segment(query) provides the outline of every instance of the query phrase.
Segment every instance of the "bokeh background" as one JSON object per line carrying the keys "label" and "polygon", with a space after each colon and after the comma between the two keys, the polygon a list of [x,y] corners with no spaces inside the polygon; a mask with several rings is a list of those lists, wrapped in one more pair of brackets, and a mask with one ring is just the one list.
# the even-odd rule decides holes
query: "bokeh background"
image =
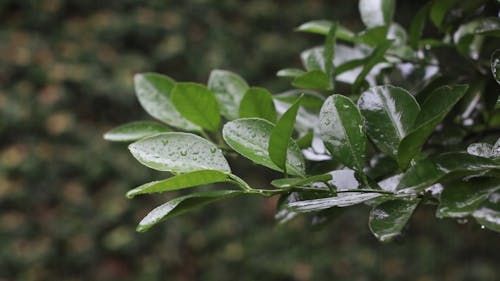
{"label": "bokeh background", "polygon": [[[299,50],[321,43],[322,38],[292,31],[299,23],[314,19],[336,19],[355,30],[361,30],[356,1],[214,0],[180,1],[156,0],[147,1],[125,0],[90,1],[68,0],[0,0],[0,280],[352,280],[500,280],[500,234],[484,230],[472,222],[435,219],[433,208],[424,206],[417,212],[405,236],[398,242],[382,245],[368,232],[366,207],[349,208],[338,219],[312,227],[306,216],[278,228],[273,221],[275,201],[258,198],[236,198],[169,221],[141,235],[134,231],[137,223],[150,209],[177,194],[145,196],[128,201],[124,195],[127,190],[145,182],[166,177],[138,164],[127,151],[125,144],[114,144],[103,141],[102,134],[111,127],[130,121],[148,118],[135,98],[132,83],[134,73],[148,71],[165,73],[179,81],[206,82],[211,68],[229,69],[242,75],[252,85],[269,87],[274,93],[287,89],[288,82],[274,77],[279,68],[299,66]],[[231,163],[256,185],[264,184],[277,175],[244,162]],[[399,1],[396,20],[406,26],[411,15],[424,1]]]}

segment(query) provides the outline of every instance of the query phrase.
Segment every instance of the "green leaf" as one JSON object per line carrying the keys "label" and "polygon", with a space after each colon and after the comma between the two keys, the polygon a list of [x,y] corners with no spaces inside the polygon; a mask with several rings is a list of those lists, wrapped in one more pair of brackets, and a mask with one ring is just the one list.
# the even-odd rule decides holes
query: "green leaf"
{"label": "green leaf", "polygon": [[458,2],[460,1],[457,0],[441,0],[437,1],[434,1],[431,8],[430,13],[430,17],[431,21],[435,24],[435,26],[441,29],[442,29],[443,22],[446,16],[453,6]]}
{"label": "green leaf", "polygon": [[384,26],[379,26],[368,29],[361,32],[356,36],[356,42],[367,45],[376,47],[377,46],[387,41],[387,36],[389,29],[389,25],[382,25]]}
{"label": "green leaf", "polygon": [[230,71],[215,69],[210,74],[208,82],[208,87],[214,94],[220,106],[221,113],[226,119],[231,120],[237,119],[240,101],[249,87],[246,81],[238,75]]}
{"label": "green leaf", "polygon": [[155,122],[147,121],[136,121],[119,126],[109,131],[104,134],[104,139],[110,141],[119,141],[124,142],[135,141],[145,137],[164,132],[171,131],[168,128]]}
{"label": "green leaf", "polygon": [[335,207],[345,207],[362,203],[369,200],[383,196],[378,193],[364,193],[354,192],[352,193],[342,194],[342,196],[324,198],[308,200],[292,202],[287,204],[286,208],[292,211],[299,213],[318,211]]}
{"label": "green leaf", "polygon": [[208,191],[195,193],[173,199],[159,206],[151,211],[147,216],[142,219],[137,228],[138,233],[146,231],[156,224],[171,218],[188,212],[192,210],[220,200],[232,198],[243,193],[242,191],[234,190],[218,190],[216,191]]}
{"label": "green leaf", "polygon": [[395,9],[396,1],[394,0],[359,0],[359,11],[363,22],[368,28],[383,25],[387,25],[391,23],[393,18]]}
{"label": "green leaf", "polygon": [[240,118],[246,118],[253,117],[265,119],[271,122],[275,122],[277,116],[271,93],[267,89],[257,87],[253,87],[248,89],[241,101],[239,109],[239,114]]}
{"label": "green leaf", "polygon": [[360,89],[362,83],[373,68],[377,64],[384,61],[384,57],[385,53],[391,46],[393,41],[391,40],[387,40],[377,46],[369,56],[366,61],[362,70],[356,78],[353,84],[352,89],[352,93],[358,93]]}
{"label": "green leaf", "polygon": [[419,41],[422,35],[423,30],[428,17],[432,2],[428,2],[423,6],[419,9],[417,13],[412,20],[409,29],[409,45],[414,49],[418,49],[418,47]]}
{"label": "green leaf", "polygon": [[284,188],[297,187],[304,186],[304,185],[316,182],[324,182],[329,181],[332,179],[332,175],[328,173],[327,173],[304,178],[285,178],[274,180],[270,183],[274,186],[280,188]]}
{"label": "green leaf", "polygon": [[494,79],[498,82],[496,83],[500,84],[500,49],[498,49],[494,51],[491,56],[491,69]]}
{"label": "green leaf", "polygon": [[402,88],[387,85],[373,87],[363,93],[358,101],[358,107],[365,120],[365,127],[367,133],[381,151],[396,158],[399,145],[402,139],[410,132],[420,110],[418,103],[410,93]]}
{"label": "green leaf", "polygon": [[273,96],[274,99],[288,103],[294,103],[301,96],[301,106],[312,111],[319,112],[319,111],[325,100],[325,98],[320,94],[316,92],[309,90],[290,90]]}
{"label": "green leaf", "polygon": [[404,192],[411,193],[416,193],[422,191],[427,187],[441,180],[446,176],[447,178],[454,177],[458,177],[476,175],[480,175],[492,169],[500,169],[500,163],[488,158],[480,157],[462,152],[455,152],[451,153],[446,153],[438,155],[430,159],[425,159],[418,162],[406,171],[397,187],[398,191],[404,189]]}
{"label": "green leaf", "polygon": [[155,181],[144,184],[129,191],[126,196],[129,198],[132,198],[138,195],[143,194],[157,193],[176,190],[198,186],[203,185],[229,181],[227,173],[215,170],[200,170],[178,175],[164,180],[159,181]]}
{"label": "green leaf", "polygon": [[171,100],[171,92],[175,84],[174,80],[167,76],[154,73],[145,73],[141,74],[136,74],[134,78],[135,89],[137,97],[141,105],[149,115],[171,126],[190,131],[199,131],[201,128],[182,117],[173,104]]}
{"label": "green leaf", "polygon": [[369,225],[370,229],[377,239],[383,242],[389,241],[400,235],[403,229],[412,215],[419,203],[420,199],[410,200],[395,199],[393,200],[383,202],[372,209],[369,218]]}
{"label": "green leaf", "polygon": [[153,169],[161,171],[169,171],[175,174],[184,173],[201,170],[217,170],[223,172],[230,173],[230,168],[220,149],[219,149],[212,143],[205,139],[193,134],[177,132],[169,132],[152,136],[138,141],[130,145],[129,149],[134,157],[142,164]]}
{"label": "green leaf", "polygon": [[[257,118],[242,118],[226,123],[223,129],[223,137],[227,144],[234,150],[243,156],[260,165],[282,172],[284,171],[273,163],[268,153],[269,139],[273,128],[273,124],[266,120]],[[293,175],[302,176],[305,174],[305,165],[303,156],[297,144],[290,138],[287,155],[287,172]]]}
{"label": "green leaf", "polygon": [[362,124],[362,118],[360,113],[355,104],[347,97],[339,95],[331,95],[325,102],[320,112],[320,125],[319,127],[321,138],[324,142],[327,149],[336,159],[348,167],[355,169],[359,171],[363,171],[366,148],[366,137],[363,131]]}
{"label": "green leaf", "polygon": [[[314,21],[307,22],[301,25],[296,29],[297,31],[313,33],[324,35],[327,35],[333,24],[333,22],[326,20],[316,20]],[[344,26],[338,24],[337,29],[337,38],[347,41],[352,42],[354,39],[355,34]]]}
{"label": "green leaf", "polygon": [[500,193],[498,189],[497,191],[491,194],[490,195],[487,201],[483,202],[472,214],[476,221],[483,226],[495,231],[500,232]]}
{"label": "green leaf", "polygon": [[459,100],[463,97],[467,90],[468,86],[464,85],[455,85],[453,86],[444,86],[434,90],[421,106],[421,110],[417,117],[413,130],[403,138],[398,149],[398,163],[401,168],[404,169],[408,166],[412,158],[420,151],[421,147],[432,133],[437,125],[442,121],[447,114]]}
{"label": "green leaf", "polygon": [[487,143],[473,143],[467,147],[467,153],[477,156],[482,157],[488,158],[493,156],[494,150],[493,151],[493,146]]}
{"label": "green leaf", "polygon": [[334,89],[335,76],[334,61],[333,59],[335,54],[336,37],[337,29],[337,24],[333,24],[330,29],[325,40],[323,52],[324,69],[328,79],[329,85],[329,89]]}
{"label": "green leaf", "polygon": [[218,103],[213,93],[203,85],[195,83],[186,82],[184,83],[177,83],[172,90],[172,100],[177,110],[181,113],[183,117],[195,124],[209,131],[217,131],[220,124],[220,116]]}
{"label": "green leaf", "polygon": [[297,140],[296,142],[300,149],[305,149],[312,146],[313,138],[314,138],[314,134],[313,130],[311,130],[303,136],[298,139]]}
{"label": "green leaf", "polygon": [[290,77],[294,78],[299,76],[305,73],[305,71],[300,69],[294,68],[285,68],[287,69],[282,69],[278,71],[276,75],[279,77]]}
{"label": "green leaf", "polygon": [[454,181],[444,184],[444,189],[440,196],[440,203],[435,216],[439,218],[449,217],[454,218],[466,217],[472,213],[478,208],[480,204],[487,200],[489,195],[500,189],[500,181],[496,178],[473,178],[466,181],[460,180]]}
{"label": "green leaf", "polygon": [[299,109],[301,98],[298,98],[295,102],[282,116],[278,121],[272,130],[269,140],[268,152],[271,159],[279,168],[283,170],[285,174],[287,173],[286,166],[286,161],[288,148],[290,141],[293,132],[298,109]]}
{"label": "green leaf", "polygon": [[299,88],[307,89],[326,90],[331,90],[330,81],[326,73],[321,70],[313,70],[296,77],[295,78],[292,83],[293,86]]}
{"label": "green leaf", "polygon": [[315,48],[308,49],[302,52],[300,56],[305,69],[309,72],[317,70],[319,70],[323,72],[325,71],[324,67],[325,65],[323,55],[324,51],[324,47],[313,47]]}

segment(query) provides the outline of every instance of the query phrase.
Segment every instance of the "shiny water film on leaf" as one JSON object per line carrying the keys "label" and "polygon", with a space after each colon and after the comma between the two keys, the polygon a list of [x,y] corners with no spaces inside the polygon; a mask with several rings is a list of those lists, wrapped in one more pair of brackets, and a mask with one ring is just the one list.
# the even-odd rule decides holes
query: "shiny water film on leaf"
{"label": "shiny water film on leaf", "polygon": [[401,199],[395,199],[383,202],[372,209],[369,216],[369,225],[370,229],[377,239],[383,242],[389,241],[400,235],[403,229],[407,224],[418,204],[420,199],[409,200]]}
{"label": "shiny water film on leaf", "polygon": [[162,125],[155,122],[147,121],[136,121],[130,123],[124,124],[113,129],[107,132],[103,136],[105,140],[112,141],[128,142],[137,140],[160,133],[170,131],[170,129]]}
{"label": "shiny water film on leaf", "polygon": [[214,94],[220,106],[221,113],[226,119],[231,120],[237,119],[238,117],[239,104],[245,93],[249,88],[247,82],[240,76],[232,72],[226,70],[214,69],[210,74],[207,86]]}
{"label": "shiny water film on leaf", "polygon": [[130,145],[129,149],[133,156],[142,164],[153,169],[161,171],[168,171],[175,174],[186,173],[201,170],[218,170],[226,173],[230,173],[230,168],[220,149],[207,140],[193,134],[177,132],[168,132],[149,137],[136,142]]}

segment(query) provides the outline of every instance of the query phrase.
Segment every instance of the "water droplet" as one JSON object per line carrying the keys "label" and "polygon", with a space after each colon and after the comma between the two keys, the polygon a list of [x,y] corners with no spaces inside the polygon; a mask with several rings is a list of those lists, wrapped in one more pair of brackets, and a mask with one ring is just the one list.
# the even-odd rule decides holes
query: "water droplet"
{"label": "water droplet", "polygon": [[210,147],[210,152],[213,153],[214,153],[218,150],[214,147],[212,147],[211,149]]}
{"label": "water droplet", "polygon": [[485,229],[485,226],[483,225],[481,225],[481,229]]}
{"label": "water droplet", "polygon": [[167,140],[162,140],[163,145],[166,145],[164,146],[168,145],[169,141]]}
{"label": "water droplet", "polygon": [[187,152],[182,150],[183,151],[180,151],[181,156],[186,156],[187,154]]}
{"label": "water droplet", "polygon": [[466,224],[468,221],[468,219],[464,218],[459,218],[461,219],[457,219],[457,223],[462,224]]}

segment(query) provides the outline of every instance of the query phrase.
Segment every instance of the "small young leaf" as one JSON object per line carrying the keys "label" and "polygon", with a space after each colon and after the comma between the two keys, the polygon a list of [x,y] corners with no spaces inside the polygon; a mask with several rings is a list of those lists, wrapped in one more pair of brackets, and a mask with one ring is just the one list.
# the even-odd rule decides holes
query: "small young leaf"
{"label": "small young leaf", "polygon": [[192,210],[220,200],[231,198],[243,193],[242,191],[234,190],[219,190],[215,191],[207,191],[195,193],[173,199],[159,206],[151,211],[147,216],[142,219],[137,228],[138,233],[146,231],[157,223],[188,212]]}
{"label": "small young leaf", "polygon": [[466,181],[461,180],[445,183],[443,191],[440,196],[440,203],[435,216],[439,218],[449,217],[454,218],[461,217],[465,217],[469,215],[478,208],[480,204],[487,200],[489,195],[500,189],[500,181],[496,178],[473,178]]}
{"label": "small young leaf", "polygon": [[[223,137],[227,144],[238,153],[256,163],[278,171],[283,172],[281,168],[277,167],[271,159],[268,153],[269,139],[273,128],[273,124],[266,120],[257,118],[242,118],[226,123],[223,129]],[[290,138],[287,155],[287,170],[291,175],[304,176],[305,172],[305,165],[303,155],[295,142]]]}
{"label": "small young leaf", "polygon": [[[313,33],[324,35],[327,35],[333,24],[333,22],[326,20],[316,20],[314,21],[307,22],[301,25],[296,29],[297,31]],[[347,41],[352,42],[354,41],[355,34],[344,26],[338,24],[337,29],[337,38]]]}
{"label": "small young leaf", "polygon": [[297,186],[301,186],[312,183],[317,182],[324,182],[332,180],[332,175],[328,173],[326,174],[322,174],[313,176],[306,178],[285,178],[274,180],[270,183],[274,186],[280,188],[288,188]]}
{"label": "small young leaf", "polygon": [[290,139],[291,139],[297,114],[300,104],[301,98],[299,98],[282,116],[278,121],[272,130],[269,140],[268,152],[271,159],[276,165],[286,173],[287,173],[286,166],[286,161],[288,148]]}
{"label": "small young leaf", "polygon": [[214,144],[205,139],[195,135],[187,133],[175,132],[169,132],[152,136],[138,141],[130,145],[129,149],[134,157],[142,164],[153,169],[161,171],[169,171],[175,174],[186,173],[201,170],[216,170],[227,173],[231,171],[226,159],[224,157],[221,150],[217,148]]}
{"label": "small young leaf", "polygon": [[320,125],[319,127],[321,138],[324,142],[326,147],[332,155],[334,157],[345,165],[358,171],[363,171],[366,147],[366,136],[363,131],[362,124],[362,118],[360,113],[355,104],[347,97],[339,95],[333,95],[326,100],[320,112]]}
{"label": "small young leaf", "polygon": [[134,141],[153,135],[171,130],[162,125],[155,122],[147,121],[137,121],[122,125],[113,129],[109,131],[104,134],[104,139],[110,141],[114,141],[127,142]]}
{"label": "small young leaf", "polygon": [[302,63],[307,72],[316,71],[314,70],[319,70],[323,72],[325,71],[324,66],[325,65],[323,56],[324,48],[322,47],[313,47],[315,48],[308,49],[302,52],[300,55]]}
{"label": "small young leaf", "polygon": [[271,93],[263,88],[253,87],[248,89],[241,101],[239,109],[239,114],[240,118],[248,118],[252,117],[265,119],[271,122],[275,122],[277,116]]}
{"label": "small young leaf", "polygon": [[358,100],[358,107],[365,120],[366,130],[367,133],[381,151],[393,157],[397,156],[398,147],[402,139],[410,132],[420,110],[419,105],[411,94],[402,88],[387,85],[373,87],[364,92]]}
{"label": "small young leaf", "polygon": [[408,200],[396,199],[383,202],[372,209],[369,218],[369,225],[370,229],[377,239],[383,242],[390,241],[399,235],[411,217],[418,204],[421,199]]}
{"label": "small young leaf", "polygon": [[279,77],[290,77],[294,78],[299,76],[305,73],[305,71],[300,69],[294,68],[285,68],[287,69],[282,69],[278,71],[276,75]]}
{"label": "small young leaf", "polygon": [[491,56],[491,69],[494,79],[498,82],[496,83],[500,84],[500,49],[496,49]]}
{"label": "small young leaf", "polygon": [[300,213],[318,211],[335,207],[344,207],[359,204],[372,199],[382,196],[381,194],[377,193],[364,193],[355,192],[342,196],[316,199],[300,201],[289,203],[286,207],[292,211]]}
{"label": "small young leaf", "polygon": [[430,13],[430,18],[435,25],[437,27],[441,29],[442,29],[442,25],[444,20],[451,9],[459,0],[441,0],[439,1],[434,1],[431,8]]}
{"label": "small young leaf", "polygon": [[421,110],[417,117],[413,130],[403,138],[398,149],[398,164],[403,169],[407,168],[412,158],[420,151],[421,147],[432,133],[437,125],[442,121],[447,114],[453,107],[463,96],[466,93],[468,86],[464,85],[456,85],[454,86],[444,86],[434,90],[421,106]]}
{"label": "small young leaf", "polygon": [[428,17],[432,2],[428,2],[428,3],[421,7],[413,18],[410,25],[409,32],[409,45],[414,49],[418,49],[418,44],[420,39],[426,22]]}
{"label": "small young leaf", "polygon": [[313,70],[296,77],[295,78],[292,83],[294,87],[306,89],[325,90],[332,90],[331,86],[330,81],[326,73],[320,70]]}
{"label": "small young leaf", "polygon": [[249,87],[246,81],[238,75],[230,71],[215,69],[210,74],[208,82],[208,87],[214,94],[220,106],[221,113],[227,120],[233,120],[238,118],[238,114],[239,104],[243,96]]}
{"label": "small young leaf", "polygon": [[385,25],[389,25],[392,21],[394,14],[396,2],[395,0],[359,0],[359,10],[363,23],[369,28],[377,26]]}
{"label": "small young leaf", "polygon": [[329,89],[334,89],[335,76],[334,61],[333,59],[335,55],[336,36],[337,32],[337,24],[333,24],[330,29],[325,40],[323,56],[325,75],[326,73],[329,83]]}
{"label": "small young leaf", "polygon": [[200,170],[178,175],[164,180],[147,183],[133,189],[128,192],[126,196],[129,198],[132,198],[138,195],[143,194],[157,193],[176,190],[192,187],[209,184],[217,183],[221,182],[225,182],[229,180],[227,173],[215,170]]}
{"label": "small young leaf", "polygon": [[172,100],[177,110],[181,113],[183,117],[195,124],[209,131],[215,131],[219,129],[220,120],[219,105],[213,93],[203,85],[195,83],[186,82],[184,83],[177,83],[172,90]]}
{"label": "small young leaf", "polygon": [[487,201],[483,202],[472,214],[478,223],[485,227],[494,231],[500,232],[500,192],[497,188],[497,191],[491,194],[490,195]]}
{"label": "small young leaf", "polygon": [[136,74],[134,78],[135,89],[138,100],[145,111],[153,117],[171,126],[190,131],[199,131],[200,127],[183,118],[179,112],[176,109],[171,100],[171,91],[175,85],[175,81],[167,76],[154,73],[145,73],[141,74]]}

